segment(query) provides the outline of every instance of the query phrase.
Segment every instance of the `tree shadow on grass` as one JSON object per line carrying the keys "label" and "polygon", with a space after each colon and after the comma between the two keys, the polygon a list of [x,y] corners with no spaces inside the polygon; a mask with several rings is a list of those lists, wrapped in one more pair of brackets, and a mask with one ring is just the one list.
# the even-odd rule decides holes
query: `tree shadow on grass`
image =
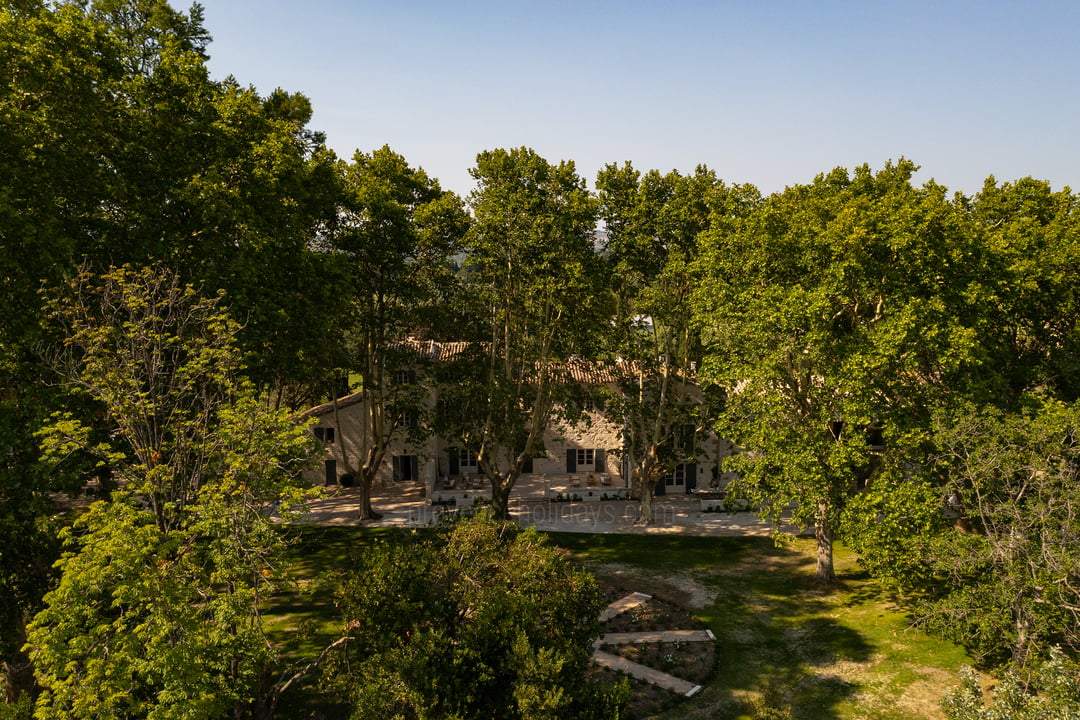
{"label": "tree shadow on grass", "polygon": [[828,617],[806,617],[816,609],[805,604],[792,614],[785,613],[787,602],[755,609],[744,618],[744,629],[749,628],[752,633],[719,634],[721,674],[727,675],[726,690],[759,693],[775,708],[790,710],[794,718],[819,719],[837,718],[836,705],[859,690],[858,684],[845,669],[848,665],[867,662],[872,654],[872,648],[859,633]]}
{"label": "tree shadow on grass", "polygon": [[718,673],[696,706],[679,715],[686,718],[752,716],[755,706],[790,712],[796,720],[828,720],[840,717],[838,706],[859,691],[860,669],[872,660],[876,649],[865,635],[843,623],[842,615],[849,591],[860,588],[858,582],[823,587],[813,580],[814,560],[801,551],[760,543],[748,543],[740,548],[738,559],[707,578],[717,591],[716,602],[701,612],[718,638]]}
{"label": "tree shadow on grass", "polygon": [[561,533],[552,535],[553,541],[574,553],[596,571],[610,573],[612,565],[625,565],[646,582],[639,590],[661,596],[673,576],[689,575],[715,592],[715,601],[696,612],[717,634],[717,671],[704,692],[660,717],[682,719],[752,717],[752,701],[790,712],[796,720],[829,720],[840,717],[838,707],[859,690],[860,669],[872,660],[876,650],[866,636],[844,623],[842,615],[851,592],[860,593],[866,583],[857,567],[841,574],[841,582],[834,586],[822,586],[814,581],[815,558],[797,543],[779,547],[768,538],[728,537],[587,536]]}

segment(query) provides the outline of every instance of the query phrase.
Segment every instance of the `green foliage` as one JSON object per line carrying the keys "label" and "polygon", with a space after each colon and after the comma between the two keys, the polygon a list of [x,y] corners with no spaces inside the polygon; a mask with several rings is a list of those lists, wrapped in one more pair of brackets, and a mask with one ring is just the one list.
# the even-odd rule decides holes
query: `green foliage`
{"label": "green foliage", "polygon": [[967,407],[939,417],[936,430],[940,451],[934,456],[935,470],[945,477],[967,532],[946,532],[930,537],[923,561],[930,563],[936,576],[931,594],[919,609],[920,619],[946,636],[969,646],[982,662],[992,664],[1009,657],[1020,666],[1030,665],[1052,644],[1080,652],[1080,476],[1080,449],[1076,444],[1080,431],[1080,408],[1043,399],[1030,399],[1021,414]]}
{"label": "green foliage", "polygon": [[238,355],[233,340],[237,327],[219,306],[219,300],[198,299],[193,289],[159,267],[116,269],[99,277],[85,270],[63,291],[48,299],[47,306],[66,339],[63,348],[53,352],[53,366],[75,390],[86,394],[103,408],[115,440],[95,443],[91,428],[69,413],[57,413],[41,434],[43,451],[54,464],[60,464],[80,449],[95,456],[130,488],[148,499],[162,528],[181,522],[183,506],[193,500],[200,487],[219,470],[210,460],[217,451],[212,431],[218,422],[217,409],[238,387]]}
{"label": "green foliage", "polygon": [[949,530],[945,510],[945,491],[928,478],[889,468],[875,476],[865,491],[852,498],[841,521],[848,544],[860,554],[860,563],[877,579],[887,585],[909,591],[931,587],[938,581],[933,561],[936,550],[936,539]]}
{"label": "green foliage", "polygon": [[984,702],[978,674],[969,668],[961,669],[961,685],[947,694],[941,704],[947,720],[1077,720],[1080,716],[1080,665],[1067,657],[1057,648],[1052,648],[1048,658],[1030,673],[1027,678],[1013,671],[1008,672],[994,688],[991,702],[988,707]]}
{"label": "green foliage", "polygon": [[339,670],[336,682],[352,696],[355,718],[600,718],[617,716],[617,696],[607,696],[585,682],[584,673],[598,629],[602,598],[591,576],[573,565],[564,553],[547,545],[539,534],[480,514],[442,530],[434,540],[414,535],[395,543],[381,543],[363,554],[359,570],[340,585],[340,605],[351,636],[347,662]]}
{"label": "green foliage", "polygon": [[[85,272],[72,281],[69,295],[51,300],[54,313],[70,332],[66,350],[58,356],[69,380],[99,402],[110,443],[87,446],[122,485],[109,502],[96,502],[64,535],[69,549],[57,565],[60,580],[29,627],[27,646],[42,693],[37,704],[38,718],[77,718],[136,716],[168,718],[215,718],[235,711],[263,707],[274,695],[263,683],[276,653],[266,639],[260,611],[263,599],[274,585],[274,568],[284,546],[283,527],[271,518],[272,511],[288,520],[306,494],[294,481],[313,449],[309,434],[285,411],[268,409],[237,376],[240,354],[231,340],[235,326],[216,301],[204,300],[159,268],[114,270],[100,277]],[[42,434],[47,453],[66,457],[74,447],[90,445],[92,433],[69,416],[60,416]]]}
{"label": "green foliage", "polygon": [[926,424],[927,408],[956,375],[975,363],[977,344],[969,309],[980,296],[980,254],[962,213],[946,200],[944,188],[931,184],[917,190],[909,183],[916,166],[905,160],[874,173],[864,165],[852,175],[841,169],[768,198],[753,212],[704,235],[696,311],[707,345],[706,374],[729,390],[719,431],[743,450],[730,464],[743,475],[739,491],[773,518],[791,506],[795,523],[815,526],[821,548],[819,575],[829,580],[829,545],[841,526],[838,520],[855,487],[855,477],[872,469],[868,432],[883,430],[885,463],[901,468],[908,443],[895,441]]}
{"label": "green foliage", "polygon": [[657,481],[679,463],[694,461],[694,451],[679,436],[689,426],[697,430],[711,426],[717,403],[703,397],[691,377],[701,358],[701,340],[691,317],[690,300],[696,281],[692,264],[697,255],[697,239],[710,223],[710,205],[730,191],[704,166],[687,178],[674,171],[664,176],[654,170],[642,176],[629,164],[606,166],[597,177],[598,196],[607,234],[601,253],[615,301],[612,320],[604,324],[605,355],[619,359],[623,372],[618,391],[608,400],[611,416],[624,418],[623,447],[634,469],[634,485],[642,500],[642,522],[651,522],[651,498]]}
{"label": "green foliage", "polygon": [[1027,178],[1000,185],[990,176],[979,194],[966,203],[981,237],[995,261],[984,283],[994,289],[990,301],[980,308],[983,341],[987,359],[983,373],[973,380],[981,391],[980,401],[1012,409],[1026,391],[1037,388],[1069,402],[1080,397],[1080,326],[1076,323],[1080,300],[1076,280],[1080,259],[1080,228],[1077,197],[1068,188],[1054,193],[1047,182]]}
{"label": "green foliage", "polygon": [[265,387],[305,381],[313,360],[326,364],[318,340],[332,323],[336,277],[329,262],[308,250],[308,242],[333,214],[339,194],[332,156],[306,127],[311,107],[303,96],[277,91],[266,99],[230,79],[219,83],[208,78],[205,49],[209,39],[197,4],[186,14],[174,10],[163,0],[103,0],[93,3],[62,3],[25,12],[0,11],[0,65],[4,84],[0,88],[0,242],[0,274],[14,281],[0,292],[0,328],[10,323],[21,335],[37,326],[35,290],[43,279],[53,284],[83,261],[99,272],[114,264],[160,262],[209,293],[226,289],[241,323],[240,343],[249,357],[249,375]]}
{"label": "green foliage", "polygon": [[476,453],[478,462],[492,485],[492,504],[501,516],[506,514],[509,493],[527,459],[541,450],[545,430],[562,411],[572,412],[573,404],[559,401],[575,393],[563,370],[566,360],[576,353],[586,354],[596,333],[601,294],[597,291],[599,274],[593,244],[597,207],[571,161],[553,165],[528,148],[480,152],[471,173],[479,185],[469,198],[476,217],[465,238],[464,299],[469,312],[470,340],[484,342],[482,349],[460,363],[441,394],[445,407],[439,429]]}

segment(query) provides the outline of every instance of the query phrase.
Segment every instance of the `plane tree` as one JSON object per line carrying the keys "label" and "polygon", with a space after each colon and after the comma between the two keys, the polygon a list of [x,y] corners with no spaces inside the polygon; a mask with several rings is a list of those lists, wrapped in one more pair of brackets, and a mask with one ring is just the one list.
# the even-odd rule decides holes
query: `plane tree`
{"label": "plane tree", "polygon": [[348,296],[341,299],[346,321],[343,348],[346,369],[354,375],[364,395],[362,428],[357,438],[341,434],[346,472],[357,478],[361,499],[360,517],[364,519],[378,516],[371,505],[371,488],[393,438],[418,441],[430,422],[424,355],[407,339],[437,332],[437,319],[447,287],[455,282],[451,258],[458,251],[469,221],[461,200],[420,169],[410,167],[402,156],[385,146],[370,153],[356,152],[351,163],[340,165],[345,193],[325,248],[338,256],[352,280]]}
{"label": "plane tree", "polygon": [[751,188],[728,188],[709,170],[700,166],[693,175],[681,176],[676,170],[664,175],[654,170],[642,175],[629,163],[608,165],[599,172],[596,187],[606,234],[601,254],[614,302],[614,312],[606,334],[604,351],[619,371],[618,391],[609,398],[608,412],[623,421],[623,448],[636,496],[640,499],[638,522],[652,523],[652,502],[658,481],[681,463],[692,463],[695,457],[693,439],[702,429],[711,428],[717,398],[706,399],[694,376],[702,355],[698,329],[693,323],[690,308],[698,235],[709,226],[712,205],[737,198],[751,206],[756,192]]}
{"label": "plane tree", "polygon": [[[852,504],[851,544],[859,550],[862,563],[877,577],[922,599],[913,612],[918,621],[966,645],[984,666],[1007,662],[1028,668],[1038,663],[1052,644],[1077,651],[1077,561],[1070,538],[1076,536],[1076,390],[1074,372],[1078,359],[1076,314],[1078,252],[1075,196],[1067,189],[1054,193],[1047,183],[1028,178],[1000,185],[991,177],[977,196],[957,200],[986,254],[985,287],[974,324],[981,362],[953,381],[951,391],[934,410],[920,462],[907,468],[907,483],[874,484]],[[947,513],[942,514],[942,498],[947,498]]]}
{"label": "plane tree", "polygon": [[986,263],[965,217],[947,197],[944,188],[931,182],[918,189],[909,182],[916,166],[903,159],[875,173],[867,166],[820,175],[810,184],[793,186],[768,198],[749,216],[705,233],[700,268],[702,278],[695,309],[706,342],[705,374],[728,389],[718,432],[735,442],[739,452],[727,462],[742,475],[736,487],[766,516],[778,521],[788,511],[795,524],[814,527],[818,550],[816,577],[823,581],[833,580],[832,543],[840,532],[843,510],[870,470],[877,466],[879,488],[905,483],[905,463],[923,449],[930,408],[964,368],[972,367],[977,357],[976,307],[991,294],[982,283]]}
{"label": "plane tree", "polygon": [[576,386],[566,373],[567,364],[575,355],[588,356],[600,331],[600,274],[595,252],[596,204],[570,161],[551,164],[528,147],[481,152],[471,173],[478,183],[470,198],[475,220],[465,238],[464,300],[473,328],[473,350],[453,367],[441,390],[441,428],[474,455],[491,485],[492,503],[498,516],[507,516],[510,491],[530,459],[543,451],[544,432],[558,419],[573,420]]}

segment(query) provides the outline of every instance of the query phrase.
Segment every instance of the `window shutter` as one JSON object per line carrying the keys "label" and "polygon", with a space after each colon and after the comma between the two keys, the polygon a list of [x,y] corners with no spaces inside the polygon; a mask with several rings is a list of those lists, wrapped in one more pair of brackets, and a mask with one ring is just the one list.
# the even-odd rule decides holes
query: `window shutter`
{"label": "window shutter", "polygon": [[459,464],[459,453],[457,447],[452,447],[447,449],[448,455],[448,460],[449,474],[452,476],[459,474],[460,467]]}
{"label": "window shutter", "polygon": [[697,487],[697,468],[695,463],[690,463],[685,465],[685,483],[686,493],[688,494]]}
{"label": "window shutter", "polygon": [[576,449],[566,449],[566,469],[568,473],[575,473],[577,468],[576,464],[577,454]]}
{"label": "window shutter", "polygon": [[401,456],[394,455],[392,458],[392,480],[396,483],[401,481]]}
{"label": "window shutter", "polygon": [[654,496],[662,496],[666,494],[666,481],[664,476],[658,479],[655,485]]}
{"label": "window shutter", "polygon": [[595,471],[601,473],[606,472],[606,464],[605,449],[595,449],[595,456],[594,465]]}

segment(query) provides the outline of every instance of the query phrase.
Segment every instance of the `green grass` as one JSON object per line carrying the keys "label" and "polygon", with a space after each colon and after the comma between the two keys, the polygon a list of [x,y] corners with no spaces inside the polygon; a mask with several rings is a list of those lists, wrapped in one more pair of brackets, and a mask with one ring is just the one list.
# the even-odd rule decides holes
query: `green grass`
{"label": "green grass", "polygon": [[613,575],[623,584],[638,582],[640,591],[685,602],[688,588],[698,587],[701,606],[695,612],[718,637],[718,667],[706,691],[662,717],[683,720],[711,718],[752,718],[755,701],[788,710],[797,720],[865,719],[902,720],[941,717],[937,705],[943,692],[957,683],[956,669],[971,662],[962,649],[910,627],[910,620],[899,603],[862,572],[853,553],[838,545],[835,560],[839,583],[826,589],[814,583],[814,544],[801,538],[782,548],[763,538],[663,538],[643,536],[581,535],[552,535],[554,541],[570,550],[600,576]]}
{"label": "green grass", "polygon": [[354,558],[362,554],[364,548],[395,530],[327,527],[303,527],[298,530],[285,560],[286,569],[280,589],[267,605],[265,613],[268,620],[270,638],[280,648],[287,663],[309,660],[340,635],[341,627],[334,604],[333,587],[335,579],[355,566]]}
{"label": "green grass", "polygon": [[[672,537],[554,533],[549,537],[593,570],[602,580],[694,607],[694,612],[718,637],[718,664],[712,680],[703,692],[660,717],[666,719],[753,718],[753,704],[764,702],[790,711],[797,720],[865,719],[902,720],[940,717],[937,704],[943,692],[957,683],[956,669],[971,662],[962,649],[912,628],[901,604],[864,574],[850,550],[837,546],[835,560],[839,583],[827,589],[813,583],[814,551],[812,541],[800,539],[780,548],[765,538]],[[339,630],[328,586],[314,581],[325,573],[341,574],[365,545],[393,531],[374,531],[351,528],[304,528],[291,554],[291,569],[297,582],[267,610],[273,618],[273,633],[293,660],[315,655]]]}

